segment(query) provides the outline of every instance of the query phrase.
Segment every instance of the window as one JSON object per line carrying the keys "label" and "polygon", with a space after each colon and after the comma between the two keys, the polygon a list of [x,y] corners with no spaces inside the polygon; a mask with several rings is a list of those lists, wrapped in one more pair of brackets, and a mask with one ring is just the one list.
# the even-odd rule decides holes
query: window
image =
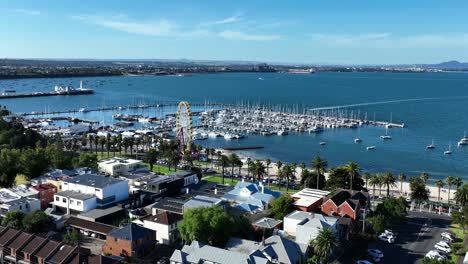
{"label": "window", "polygon": [[82,202],[81,201],[77,201],[77,206],[81,206]]}
{"label": "window", "polygon": [[67,202],[66,198],[62,198],[62,202],[65,203]]}
{"label": "window", "polygon": [[60,200],[59,197],[56,197],[55,200],[58,201]]}
{"label": "window", "polygon": [[19,209],[22,210],[22,206],[20,204]]}
{"label": "window", "polygon": [[74,200],[71,200],[70,198],[70,204],[74,205],[72,204],[74,204]]}
{"label": "window", "polygon": [[29,208],[29,204],[26,204],[25,206],[28,210]]}

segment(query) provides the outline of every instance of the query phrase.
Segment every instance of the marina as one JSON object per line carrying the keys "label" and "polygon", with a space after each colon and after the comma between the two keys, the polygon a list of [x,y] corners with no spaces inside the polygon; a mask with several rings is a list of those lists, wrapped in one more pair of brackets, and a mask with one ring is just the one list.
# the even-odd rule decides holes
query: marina
{"label": "marina", "polygon": [[[364,169],[377,172],[388,169],[395,173],[404,172],[411,176],[427,171],[432,178],[445,177],[447,173],[455,175],[468,175],[468,150],[462,141],[468,120],[463,115],[453,120],[449,113],[465,109],[468,95],[457,83],[465,81],[467,75],[455,73],[390,74],[380,73],[328,73],[306,74],[250,73],[231,73],[214,75],[194,75],[190,78],[176,78],[168,76],[136,76],[83,78],[83,82],[94,90],[94,94],[85,96],[55,96],[31,98],[13,98],[2,100],[2,104],[13,111],[18,117],[32,120],[31,127],[43,124],[47,133],[79,131],[83,125],[89,127],[93,133],[132,136],[154,133],[173,134],[178,104],[183,97],[190,103],[193,120],[193,138],[196,144],[216,149],[229,148],[241,148],[237,152],[253,158],[269,158],[286,162],[310,161],[316,154],[325,157],[331,166],[357,161]],[[53,79],[6,80],[1,83],[0,89],[13,89],[18,93],[44,92],[58,83],[72,86],[80,81],[73,78]],[[443,155],[451,140],[452,144],[452,155]],[[425,148],[433,141],[435,147],[433,151]],[[250,146],[264,146],[260,149],[242,149]],[[410,89],[405,85],[409,79],[414,85]],[[392,94],[381,94],[382,90],[393,90]],[[385,135],[391,136],[390,140],[381,139]],[[400,96],[410,91],[406,98]],[[235,91],[236,97],[227,91]],[[443,94],[439,83],[443,83]],[[62,120],[52,120],[58,117]]]}
{"label": "marina", "polygon": [[22,93],[16,93],[16,90],[12,89],[5,89],[1,96],[0,94],[0,99],[10,99],[19,98],[34,97],[57,96],[63,96],[84,95],[93,94],[95,90],[83,88],[83,83],[84,82],[80,81],[80,88],[75,88],[67,86],[64,87],[60,86],[55,86],[54,91],[50,92],[44,92]]}

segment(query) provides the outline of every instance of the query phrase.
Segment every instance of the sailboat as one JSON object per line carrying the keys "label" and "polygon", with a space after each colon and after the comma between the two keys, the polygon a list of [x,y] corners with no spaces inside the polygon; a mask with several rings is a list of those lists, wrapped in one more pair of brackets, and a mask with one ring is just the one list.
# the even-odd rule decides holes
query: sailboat
{"label": "sailboat", "polygon": [[451,147],[451,143],[449,143],[449,149],[445,151],[444,150],[444,155],[451,155],[452,154]]}
{"label": "sailboat", "polygon": [[433,139],[431,144],[426,146],[427,149],[434,149],[435,148],[434,141]]}
{"label": "sailboat", "polygon": [[459,148],[461,146],[468,145],[468,136],[467,138],[466,133],[465,131],[464,136],[458,143]]}
{"label": "sailboat", "polygon": [[389,135],[388,134],[388,127],[387,125],[385,135],[380,136],[381,139],[384,140],[389,140],[393,138]]}
{"label": "sailboat", "polygon": [[361,143],[362,141],[362,139],[360,137],[360,129],[359,127],[358,133],[358,137],[354,139],[354,141],[357,145],[357,143]]}

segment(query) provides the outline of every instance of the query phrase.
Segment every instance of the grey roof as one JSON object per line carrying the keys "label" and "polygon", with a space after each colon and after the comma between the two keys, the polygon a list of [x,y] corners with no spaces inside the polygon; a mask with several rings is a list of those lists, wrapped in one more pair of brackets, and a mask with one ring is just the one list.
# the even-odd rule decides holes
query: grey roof
{"label": "grey roof", "polygon": [[263,218],[259,220],[252,224],[255,226],[263,228],[272,229],[281,223],[282,223],[282,221],[271,218],[263,217],[265,218]]}
{"label": "grey roof", "polygon": [[197,195],[190,200],[185,203],[184,205],[184,209],[192,208],[197,207],[209,207],[213,205],[217,205],[223,202],[222,200],[217,198],[199,195]]}
{"label": "grey roof", "polygon": [[95,197],[94,195],[77,192],[68,190],[69,191],[65,191],[57,192],[56,195],[64,197],[68,197],[74,199],[84,201]]}
{"label": "grey roof", "polygon": [[14,200],[5,202],[2,204],[11,205],[9,206],[15,205],[22,204],[35,200],[39,200],[35,198],[23,197],[25,198],[21,198]]}
{"label": "grey roof", "polygon": [[207,245],[200,244],[195,241],[189,246],[185,245],[180,251],[176,250],[171,257],[171,262],[180,263],[202,263],[207,261],[216,263],[221,264],[265,264],[269,263],[267,259],[263,257],[259,257],[255,255],[247,254],[231,251]]}
{"label": "grey roof", "polygon": [[93,174],[84,174],[69,178],[62,180],[65,182],[72,183],[89,186],[100,188],[104,188],[104,187],[112,185],[116,183],[124,181],[119,179],[107,176],[101,176]]}
{"label": "grey roof", "polygon": [[115,213],[123,210],[123,208],[116,206],[112,206],[114,207],[111,207],[103,209],[93,209],[87,212],[82,213],[77,216],[80,218],[84,218],[95,219]]}
{"label": "grey roof", "polygon": [[231,238],[227,243],[226,247],[229,251],[242,252],[248,252],[251,254],[259,255],[259,253],[263,254],[267,258],[279,263],[292,264],[298,263],[302,256],[303,252],[302,248],[295,242],[279,236],[275,235],[270,237],[265,240],[265,246],[260,242],[253,241],[236,238]]}
{"label": "grey roof", "polygon": [[123,240],[131,241],[135,241],[148,235],[153,234],[154,231],[143,227],[133,223],[131,223],[119,229],[112,231],[108,234],[109,236]]}

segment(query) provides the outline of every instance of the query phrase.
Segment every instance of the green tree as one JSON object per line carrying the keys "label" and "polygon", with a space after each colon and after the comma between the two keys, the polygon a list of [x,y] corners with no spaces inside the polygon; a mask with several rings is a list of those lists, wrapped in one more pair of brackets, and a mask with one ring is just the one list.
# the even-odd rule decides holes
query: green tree
{"label": "green tree", "polygon": [[453,262],[448,259],[444,259],[438,260],[440,259],[434,258],[424,257],[421,262],[421,264],[453,264]]}
{"label": "green tree", "polygon": [[[307,169],[304,169],[301,174],[301,185],[305,188],[317,188],[317,175],[315,171],[311,171]],[[320,175],[319,180],[318,188],[322,190],[325,186],[325,182],[326,180],[324,175]]]}
{"label": "green tree", "polygon": [[74,166],[77,167],[86,167],[94,169],[97,169],[98,167],[97,160],[98,162],[97,156],[95,153],[89,152],[84,152],[82,153],[81,153],[77,160],[75,162]]}
{"label": "green tree", "polygon": [[382,184],[386,186],[387,186],[387,199],[390,195],[390,187],[392,186],[396,186],[396,179],[392,173],[388,172],[387,172],[382,175]]}
{"label": "green tree", "polygon": [[265,174],[266,170],[265,166],[264,165],[261,161],[257,160],[256,161],[252,163],[250,167],[249,166],[250,171],[252,174],[257,180],[258,181],[260,181],[263,175]]}
{"label": "green tree", "polygon": [[41,175],[47,171],[50,166],[50,161],[44,149],[40,148],[34,149],[26,149],[21,152],[20,161],[21,172],[29,179],[35,178]]}
{"label": "green tree", "polygon": [[146,153],[145,159],[145,163],[146,162],[149,164],[151,172],[153,170],[154,165],[157,161],[158,154],[156,149],[152,148]]}
{"label": "green tree", "polygon": [[184,213],[183,219],[179,227],[179,230],[183,240],[186,244],[190,244],[194,240],[214,246],[223,247],[229,238],[235,234],[236,228],[234,218],[221,209],[222,208],[215,206],[210,207],[200,207],[191,209],[185,212]]}
{"label": "green tree", "polygon": [[373,196],[375,196],[375,186],[380,186],[381,184],[381,180],[379,176],[377,175],[373,175],[369,181],[369,185],[370,183],[373,187]]}
{"label": "green tree", "polygon": [[426,184],[429,178],[429,174],[425,172],[423,172],[420,176],[420,177],[423,181],[425,184]]}
{"label": "green tree", "polygon": [[350,177],[350,185],[349,185],[351,190],[353,190],[354,185],[353,184],[354,179],[358,176],[361,169],[360,168],[357,164],[353,162],[350,162],[345,165],[345,168],[348,173]]}
{"label": "green tree", "polygon": [[286,192],[290,191],[289,190],[289,182],[292,177],[293,173],[293,170],[291,166],[290,165],[286,165],[279,171],[279,175],[278,175],[281,180],[285,179],[286,181]]}
{"label": "green tree", "polygon": [[229,158],[225,155],[221,155],[220,158],[220,163],[222,170],[222,184],[226,183],[224,182],[225,176],[225,169],[229,164],[230,163]]}
{"label": "green tree", "polygon": [[461,177],[456,177],[453,182],[453,185],[456,187],[457,191],[458,191],[463,184],[463,179],[462,181]]}
{"label": "green tree", "polygon": [[295,210],[294,201],[295,200],[288,195],[283,195],[276,199],[272,202],[271,215],[274,218],[278,220],[283,220],[284,217],[289,214]]}
{"label": "green tree", "polygon": [[450,176],[448,176],[445,180],[446,183],[448,187],[448,203],[450,206],[450,202],[451,186],[453,185],[454,181],[454,177]]}
{"label": "green tree", "polygon": [[317,178],[316,183],[316,188],[319,189],[320,178],[326,171],[328,164],[328,162],[324,159],[319,156],[317,156],[312,160],[311,165],[313,169],[314,167],[316,174]]}
{"label": "green tree", "polygon": [[23,227],[29,232],[38,233],[42,233],[50,231],[53,227],[54,226],[53,221],[51,216],[47,215],[44,211],[38,210],[35,211],[26,215],[23,220]]}
{"label": "green tree", "polygon": [[459,205],[460,204],[462,206],[466,206],[468,203],[468,184],[464,184],[462,188],[458,189],[455,193],[455,199]]}
{"label": "green tree", "polygon": [[440,198],[441,188],[443,188],[444,184],[445,183],[441,180],[437,180],[435,183],[435,185],[438,189],[438,201],[440,201]]}
{"label": "green tree", "polygon": [[7,212],[1,222],[3,226],[10,227],[18,229],[22,229],[23,225],[23,220],[25,216],[24,213],[18,210],[14,210],[16,211],[11,211]]}
{"label": "green tree", "polygon": [[426,188],[426,185],[423,180],[419,177],[414,177],[410,179],[411,199],[415,201],[419,204],[429,199],[429,189]]}
{"label": "green tree", "polygon": [[387,222],[384,215],[379,214],[371,217],[370,216],[367,220],[369,224],[370,223],[375,233],[380,233],[384,231],[387,227]]}
{"label": "green tree", "polygon": [[330,260],[335,253],[339,245],[338,241],[335,234],[333,230],[329,228],[325,228],[325,229],[320,230],[318,235],[312,242],[311,240],[311,245],[315,254],[324,258],[325,258],[326,261]]}
{"label": "green tree", "polygon": [[[229,155],[229,161],[231,168],[231,183],[233,183],[234,175],[234,169],[239,166],[239,164],[241,161],[239,157],[236,153],[233,153]],[[240,172],[239,175],[240,177]]]}
{"label": "green tree", "polygon": [[75,229],[71,229],[73,230],[69,231],[64,235],[63,240],[64,243],[76,246],[80,246],[82,244],[83,238],[81,234]]}
{"label": "green tree", "polygon": [[460,212],[457,211],[452,213],[452,223],[454,224],[458,224],[462,229],[464,231],[466,226],[468,225],[468,207],[464,206]]}
{"label": "green tree", "polygon": [[273,161],[269,158],[268,157],[265,161],[266,167],[266,173],[268,178],[270,176],[269,171],[270,166],[272,162]]}
{"label": "green tree", "polygon": [[371,174],[367,172],[363,174],[363,177],[362,177],[365,183],[365,186],[368,190],[368,183],[371,178],[372,178],[372,174]]}
{"label": "green tree", "polygon": [[402,192],[403,182],[405,181],[407,177],[406,176],[404,173],[400,173],[398,177],[400,181],[400,195]]}
{"label": "green tree", "polygon": [[15,149],[0,149],[0,187],[11,187],[15,182],[16,175],[20,172],[21,169],[19,165],[20,156],[20,152]]}

